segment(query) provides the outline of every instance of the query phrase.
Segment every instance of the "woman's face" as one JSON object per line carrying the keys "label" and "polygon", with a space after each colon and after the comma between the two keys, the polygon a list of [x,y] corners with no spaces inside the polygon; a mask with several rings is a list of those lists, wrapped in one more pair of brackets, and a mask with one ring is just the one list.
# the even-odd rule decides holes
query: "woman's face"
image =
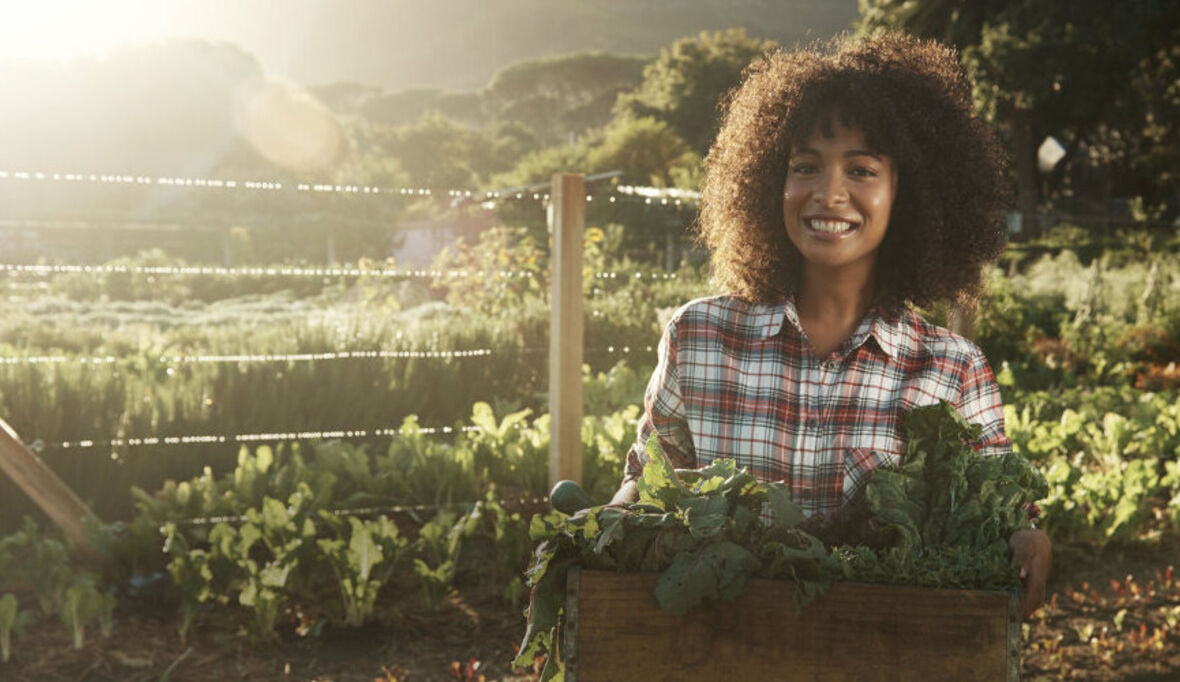
{"label": "woman's face", "polygon": [[897,174],[893,159],[868,149],[862,129],[846,127],[834,120],[831,137],[825,137],[818,132],[791,153],[783,194],[784,223],[789,237],[808,264],[838,267],[856,264],[872,265],[887,229],[892,205],[897,192]]}

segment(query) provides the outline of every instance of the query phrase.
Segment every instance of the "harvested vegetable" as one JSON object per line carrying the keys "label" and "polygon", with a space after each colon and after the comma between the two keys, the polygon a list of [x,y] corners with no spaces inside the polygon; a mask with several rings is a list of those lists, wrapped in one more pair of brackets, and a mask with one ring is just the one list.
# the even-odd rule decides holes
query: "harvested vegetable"
{"label": "harvested vegetable", "polygon": [[1031,526],[1025,509],[1048,492],[1045,480],[1020,454],[980,457],[968,444],[979,439],[980,427],[966,423],[948,403],[916,408],[906,415],[907,451],[900,465],[873,470],[859,506],[841,517],[844,523],[858,526],[829,537],[865,539],[861,544],[826,545],[818,536],[824,525],[808,522],[782,482],[760,482],[731,460],[718,460],[699,470],[674,470],[654,434],[646,444],[648,462],[638,483],[639,501],[634,504],[589,507],[568,515],[559,511],[533,518],[530,531],[538,546],[526,575],[531,591],[525,635],[515,665],[528,667],[539,654],[549,653],[541,680],[553,679],[560,671],[561,652],[556,633],[564,602],[567,572],[571,566],[618,571],[661,572],[652,598],[665,610],[680,615],[704,602],[731,601],[742,593],[750,576],[792,579],[799,608],[820,596],[833,580],[975,589],[1005,589],[1019,585],[1018,573],[1008,563],[1007,540],[1014,531]]}

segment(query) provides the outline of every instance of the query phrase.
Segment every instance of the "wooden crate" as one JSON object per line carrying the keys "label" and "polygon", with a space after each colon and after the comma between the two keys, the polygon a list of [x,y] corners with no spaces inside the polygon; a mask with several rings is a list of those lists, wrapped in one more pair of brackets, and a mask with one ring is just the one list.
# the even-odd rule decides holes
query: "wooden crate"
{"label": "wooden crate", "polygon": [[731,604],[699,607],[683,617],[662,612],[652,597],[658,573],[619,573],[574,569],[569,573],[563,641],[567,682],[677,681],[741,682],[779,680],[836,681],[917,680],[921,682],[1018,680],[1021,635],[1019,595],[1015,592],[977,591],[836,583],[821,597],[798,613],[793,602],[793,583],[760,579],[751,580],[745,593]]}

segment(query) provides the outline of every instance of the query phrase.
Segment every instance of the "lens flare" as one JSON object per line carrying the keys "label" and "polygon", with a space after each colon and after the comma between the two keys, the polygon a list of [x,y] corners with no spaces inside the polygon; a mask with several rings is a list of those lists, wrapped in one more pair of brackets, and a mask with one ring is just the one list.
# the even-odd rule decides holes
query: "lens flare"
{"label": "lens flare", "polygon": [[334,114],[309,93],[297,86],[269,81],[245,95],[239,102],[236,120],[239,131],[257,152],[273,163],[288,170],[301,173],[315,173],[331,169],[341,158],[344,147],[343,134]]}

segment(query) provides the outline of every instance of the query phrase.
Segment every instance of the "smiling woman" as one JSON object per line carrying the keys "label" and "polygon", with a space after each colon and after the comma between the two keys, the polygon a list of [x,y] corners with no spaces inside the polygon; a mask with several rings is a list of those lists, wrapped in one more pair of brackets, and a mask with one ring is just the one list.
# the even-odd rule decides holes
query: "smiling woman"
{"label": "smiling woman", "polygon": [[[998,387],[986,357],[973,342],[927,322],[916,308],[978,294],[981,267],[999,254],[1005,242],[1000,219],[1004,196],[1000,157],[994,136],[972,109],[969,83],[954,51],[944,46],[897,33],[861,39],[840,38],[811,49],[771,52],[745,69],[742,84],[728,97],[721,129],[707,159],[699,229],[712,254],[714,281],[721,294],[688,302],[674,314],[659,344],[658,363],[645,394],[645,409],[615,502],[633,501],[647,461],[646,443],[653,434],[675,467],[696,468],[729,458],[763,480],[782,481],[822,536],[865,505],[867,484],[875,470],[900,464],[908,449],[902,414],[943,401],[980,430],[972,446],[979,455],[996,456],[1011,452]],[[1042,601],[1050,554],[1048,537],[1038,531],[1018,531],[1011,536],[1012,559],[1025,577],[1025,616]]]}
{"label": "smiling woman", "polygon": [[101,54],[123,44],[157,40],[166,37],[171,21],[171,12],[167,3],[148,0],[110,0],[102,2],[91,2],[87,0],[39,0],[35,2],[5,3],[0,11],[0,59],[64,59]]}

